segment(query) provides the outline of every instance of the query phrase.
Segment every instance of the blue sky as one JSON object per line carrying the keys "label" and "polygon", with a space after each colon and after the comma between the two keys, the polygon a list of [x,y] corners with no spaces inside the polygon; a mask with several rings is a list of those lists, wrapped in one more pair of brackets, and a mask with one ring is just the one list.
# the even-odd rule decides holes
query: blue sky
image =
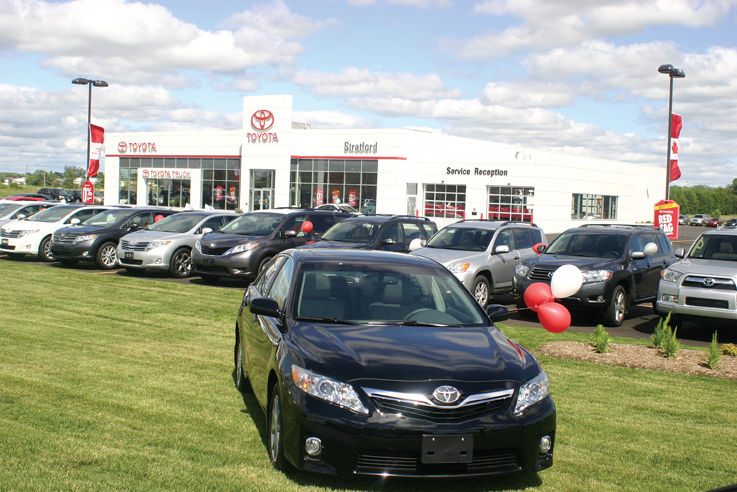
{"label": "blue sky", "polygon": [[662,165],[665,174],[668,79],[656,67],[667,62],[685,70],[687,78],[674,81],[674,111],[683,115],[679,162],[683,175],[674,185],[727,186],[737,177],[737,61],[736,30],[737,0],[666,0],[642,1],[436,0],[212,1],[208,3],[187,1],[131,2],[121,0],[28,1],[0,0],[0,171],[62,170],[65,165],[84,166],[87,90],[70,82],[75,76],[106,80],[111,86],[93,90],[93,122],[111,131],[179,131],[184,129],[233,130],[241,128],[241,102],[244,95],[292,93],[296,120],[318,127],[373,128],[418,127],[459,135],[549,150]]}

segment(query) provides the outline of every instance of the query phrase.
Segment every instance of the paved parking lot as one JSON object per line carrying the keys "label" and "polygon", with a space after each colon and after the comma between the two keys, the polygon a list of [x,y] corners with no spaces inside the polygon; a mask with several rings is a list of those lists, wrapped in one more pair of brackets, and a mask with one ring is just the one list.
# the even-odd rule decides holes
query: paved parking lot
{"label": "paved parking lot", "polygon": [[[702,322],[686,322],[679,329],[677,333],[679,339],[683,344],[704,346],[709,344],[714,330],[718,331],[719,343],[737,343],[737,326],[732,327],[726,322],[715,320]],[[606,329],[611,335],[635,338],[647,338],[651,335],[658,320],[650,304],[631,306],[627,319],[621,327]],[[136,274],[129,273],[122,269],[107,271],[100,270],[91,263],[81,263],[74,267],[94,274],[105,275],[137,276],[154,280],[205,285],[199,277],[180,279],[171,278],[166,272],[147,271]],[[543,329],[537,321],[523,319],[516,312],[516,304],[510,294],[492,297],[492,302],[507,305],[511,313],[510,318],[515,324]],[[673,241],[674,249],[687,248],[699,234],[705,230],[703,227],[689,226],[680,226],[679,239]],[[592,332],[599,320],[590,316],[574,315],[569,331]],[[223,288],[245,289],[248,283],[242,280],[221,279],[215,286]],[[34,264],[46,265],[52,268],[66,268],[57,263],[48,264],[30,259],[10,260],[0,253],[1,261],[22,261]],[[548,240],[552,240],[556,235],[548,235]]]}

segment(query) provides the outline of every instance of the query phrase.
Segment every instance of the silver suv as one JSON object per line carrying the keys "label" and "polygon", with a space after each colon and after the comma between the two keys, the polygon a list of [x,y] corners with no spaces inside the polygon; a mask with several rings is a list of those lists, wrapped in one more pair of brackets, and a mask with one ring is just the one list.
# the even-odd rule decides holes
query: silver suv
{"label": "silver suv", "polygon": [[720,229],[703,233],[695,240],[686,256],[683,250],[676,251],[676,256],[683,258],[663,271],[659,284],[656,306],[657,311],[662,315],[672,313],[672,320],[675,325],[679,318],[694,317],[720,318],[733,320],[737,319],[737,229]]}
{"label": "silver suv", "polygon": [[515,268],[521,261],[537,254],[531,247],[544,241],[544,235],[542,229],[533,224],[507,221],[464,221],[451,224],[442,229],[426,242],[422,248],[412,250],[412,254],[430,258],[442,264],[457,277],[474,296],[482,308],[488,304],[491,294],[506,293],[512,291]]}
{"label": "silver suv", "polygon": [[690,222],[689,220],[690,225],[697,225],[701,226],[706,224],[706,223],[710,218],[711,217],[707,214],[696,214],[691,217]]}

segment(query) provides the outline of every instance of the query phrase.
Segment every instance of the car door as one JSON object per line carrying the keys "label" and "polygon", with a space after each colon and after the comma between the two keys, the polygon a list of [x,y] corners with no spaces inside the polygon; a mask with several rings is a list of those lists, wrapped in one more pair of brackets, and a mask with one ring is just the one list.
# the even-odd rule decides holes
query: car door
{"label": "car door", "polygon": [[[515,267],[520,261],[520,254],[515,244],[514,232],[512,228],[506,228],[498,231],[491,244],[489,261],[493,282],[493,290],[497,292],[507,290],[511,290]],[[505,246],[509,249],[506,251],[499,249]]]}
{"label": "car door", "polygon": [[381,229],[377,245],[378,249],[397,252],[405,250],[408,251],[408,247],[404,247],[398,221],[387,224]]}
{"label": "car door", "polygon": [[409,252],[409,245],[411,241],[417,238],[426,239],[426,235],[423,234],[423,230],[418,223],[414,222],[400,222],[402,237],[402,247],[400,251],[405,253]]}
{"label": "car door", "polygon": [[[274,318],[260,315],[252,315],[248,309],[244,307],[241,317],[241,334],[244,347],[244,366],[256,396],[262,404],[266,404],[268,389],[269,362],[275,349],[280,342],[282,336],[279,326],[280,321]],[[261,297],[272,297],[277,300],[280,309],[284,309],[286,296],[293,271],[293,260],[285,256],[280,256],[274,261],[270,263],[249,289],[248,298]]]}
{"label": "car door", "polygon": [[647,256],[647,277],[643,289],[639,293],[639,297],[652,297],[656,295],[660,278],[661,272],[668,264],[668,250],[664,251],[655,233],[647,232],[642,234],[642,240],[646,246],[651,243],[657,248],[657,251],[652,251]]}
{"label": "car door", "polygon": [[655,294],[657,287],[657,282],[653,285],[651,260],[647,255],[643,258],[632,258],[633,253],[640,252],[644,252],[647,243],[644,235],[640,233],[636,233],[631,236],[628,248],[628,255],[629,267],[632,274],[633,284],[633,292],[630,293],[634,299],[641,299]]}

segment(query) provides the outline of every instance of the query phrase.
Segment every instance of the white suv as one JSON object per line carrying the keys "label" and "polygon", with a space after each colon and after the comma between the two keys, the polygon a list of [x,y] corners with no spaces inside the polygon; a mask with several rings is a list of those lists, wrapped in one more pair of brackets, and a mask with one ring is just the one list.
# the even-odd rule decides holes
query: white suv
{"label": "white suv", "polygon": [[711,217],[707,214],[696,214],[691,217],[690,221],[690,225],[697,225],[701,226],[706,224],[706,223],[710,218]]}

